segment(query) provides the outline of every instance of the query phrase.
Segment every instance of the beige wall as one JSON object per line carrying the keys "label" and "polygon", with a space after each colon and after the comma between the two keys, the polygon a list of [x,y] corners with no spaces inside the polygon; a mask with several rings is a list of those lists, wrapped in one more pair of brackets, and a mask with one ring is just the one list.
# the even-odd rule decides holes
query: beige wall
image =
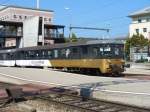
{"label": "beige wall", "polygon": [[[134,24],[130,24],[129,28],[130,32],[130,38],[133,34],[137,34],[136,31],[136,29],[139,29],[139,34],[145,35],[144,36],[144,37],[150,39],[150,22],[145,22],[147,23],[140,23]],[[142,29],[147,28],[147,32],[142,31],[144,30]]]}
{"label": "beige wall", "polygon": [[[136,31],[136,29],[139,29],[139,34],[141,34],[146,38],[150,39],[150,15],[146,15],[148,16],[141,16],[132,18],[132,22],[129,26],[129,30],[130,38],[133,34],[137,34]],[[144,32],[144,28],[148,29],[146,30],[148,31]],[[140,20],[141,20],[141,22],[137,21]]]}
{"label": "beige wall", "polygon": [[8,8],[4,10],[0,11],[0,20],[9,21],[14,21],[21,22],[25,20],[26,19],[31,18],[37,16],[43,17],[45,21],[45,24],[51,24],[53,21],[53,12],[41,11],[28,9],[16,8],[8,7],[10,8]]}

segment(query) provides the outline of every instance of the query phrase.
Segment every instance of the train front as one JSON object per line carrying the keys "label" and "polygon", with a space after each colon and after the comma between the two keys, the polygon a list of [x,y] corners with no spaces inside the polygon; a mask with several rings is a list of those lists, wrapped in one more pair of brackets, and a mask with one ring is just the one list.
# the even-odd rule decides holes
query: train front
{"label": "train front", "polygon": [[123,71],[124,73],[124,67],[125,63],[124,58],[124,45],[122,44],[110,44],[112,45],[107,45],[104,47],[103,56],[104,56],[103,59],[103,70],[100,70],[104,73],[110,73],[116,75],[120,75]]}

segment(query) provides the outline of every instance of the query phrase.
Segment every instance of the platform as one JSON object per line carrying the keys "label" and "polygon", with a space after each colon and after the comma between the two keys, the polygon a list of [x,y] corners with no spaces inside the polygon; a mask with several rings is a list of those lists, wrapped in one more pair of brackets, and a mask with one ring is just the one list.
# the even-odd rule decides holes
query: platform
{"label": "platform", "polygon": [[28,83],[32,83],[45,85],[54,86],[62,86],[68,88],[74,88],[78,89],[79,88],[88,87],[92,89],[93,91],[93,97],[110,101],[115,101],[127,104],[136,105],[138,106],[150,108],[150,81],[148,80],[126,79],[128,78],[112,78],[106,77],[88,76],[70,73],[55,71],[48,69],[41,69],[25,68],[5,67],[0,67],[0,81],[5,81],[13,83],[23,84]]}

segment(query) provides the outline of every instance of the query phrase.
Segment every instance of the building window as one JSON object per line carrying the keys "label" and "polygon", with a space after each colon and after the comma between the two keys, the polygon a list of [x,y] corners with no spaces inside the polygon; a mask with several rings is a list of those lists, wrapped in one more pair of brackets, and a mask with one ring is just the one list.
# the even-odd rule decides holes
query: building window
{"label": "building window", "polygon": [[12,17],[17,18],[17,16],[15,15]]}
{"label": "building window", "polygon": [[143,21],[140,19],[138,19],[138,23],[141,23]]}
{"label": "building window", "polygon": [[13,46],[13,43],[11,43],[11,46]]}
{"label": "building window", "polygon": [[139,34],[139,29],[136,29],[136,33]]}
{"label": "building window", "polygon": [[49,20],[50,23],[52,21],[50,17]]}
{"label": "building window", "polygon": [[19,19],[22,19],[22,16],[19,16]]}
{"label": "building window", "polygon": [[143,32],[147,32],[147,28],[143,28]]}
{"label": "building window", "polygon": [[27,16],[24,16],[25,19],[27,19]]}
{"label": "building window", "polygon": [[47,18],[44,18],[44,21],[47,22]]}

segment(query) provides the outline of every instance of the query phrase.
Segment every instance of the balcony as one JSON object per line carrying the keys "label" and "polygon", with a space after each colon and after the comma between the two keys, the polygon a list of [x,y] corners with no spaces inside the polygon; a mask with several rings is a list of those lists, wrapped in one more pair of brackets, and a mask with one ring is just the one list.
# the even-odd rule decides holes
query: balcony
{"label": "balcony", "polygon": [[0,31],[0,37],[19,37],[23,36],[22,32],[17,32],[5,31]]}
{"label": "balcony", "polygon": [[62,32],[61,34],[49,33],[45,33],[44,36],[46,38],[52,39],[59,38],[64,38]]}

